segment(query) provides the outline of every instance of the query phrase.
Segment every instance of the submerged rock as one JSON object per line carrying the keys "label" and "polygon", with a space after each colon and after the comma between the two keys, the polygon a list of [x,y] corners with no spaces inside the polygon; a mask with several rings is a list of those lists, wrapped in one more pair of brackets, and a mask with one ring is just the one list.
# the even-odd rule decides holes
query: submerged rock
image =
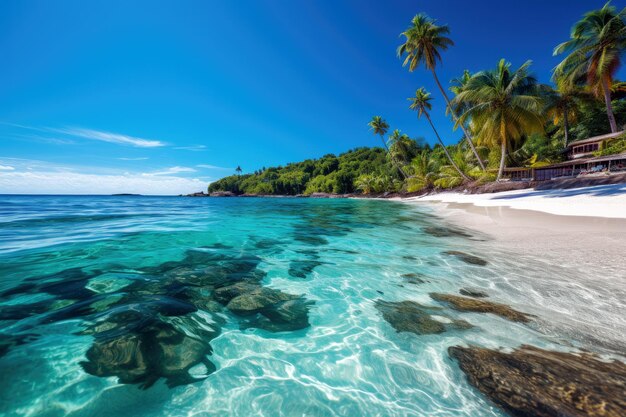
{"label": "submerged rock", "polygon": [[422,284],[430,282],[429,281],[425,279],[426,275],[419,273],[408,273],[406,274],[402,274],[401,277],[407,281],[409,283],[419,285],[417,284]]}
{"label": "submerged rock", "polygon": [[307,301],[302,298],[291,300],[283,301],[276,304],[269,308],[264,309],[254,318],[243,324],[241,328],[247,328],[254,327],[273,332],[287,331],[291,331],[303,329],[309,326],[308,313],[309,307],[314,302]]}
{"label": "submerged rock", "polygon": [[134,275],[131,274],[105,273],[89,280],[84,287],[98,294],[116,292],[133,283]]}
{"label": "submerged rock", "polygon": [[465,231],[461,229],[453,227],[439,226],[430,226],[423,228],[423,231],[428,234],[435,237],[457,237],[470,238],[473,236]]}
{"label": "submerged rock", "polygon": [[222,242],[217,242],[210,245],[204,246],[201,248],[214,249],[232,249],[233,247],[233,246],[221,243]]}
{"label": "submerged rock", "polygon": [[18,346],[37,340],[40,336],[36,334],[12,334],[0,333],[0,357],[5,355],[12,349]]}
{"label": "submerged rock", "polygon": [[526,323],[530,321],[531,315],[517,311],[506,305],[489,301],[470,298],[449,294],[432,293],[430,295],[432,299],[450,304],[455,310],[470,312],[485,313],[492,313],[512,321]]}
{"label": "submerged rock", "polygon": [[213,296],[215,300],[225,305],[229,303],[232,299],[241,295],[252,292],[261,288],[261,285],[259,284],[247,281],[241,281],[233,284],[218,288],[213,292]]}
{"label": "submerged rock", "polygon": [[267,249],[272,249],[277,247],[281,245],[283,242],[279,240],[275,239],[267,238],[266,238],[258,240],[255,244],[255,248],[264,250]]}
{"label": "submerged rock", "polygon": [[604,362],[586,354],[582,355],[549,351],[530,346],[523,346],[511,353],[507,353],[478,347],[462,347],[456,346],[448,348],[449,355],[458,361],[460,367],[467,376],[470,383],[496,404],[515,416],[534,417],[623,417],[626,412],[626,364],[617,361]]}
{"label": "submerged rock", "polygon": [[329,242],[325,237],[314,234],[310,234],[303,232],[296,232],[294,235],[294,240],[310,245],[314,246],[318,246],[327,245]]}
{"label": "submerged rock", "polygon": [[446,255],[453,256],[464,262],[468,264],[482,266],[488,265],[487,261],[477,256],[465,253],[465,252],[450,250],[452,251],[444,251],[443,254]]}
{"label": "submerged rock", "polygon": [[390,302],[390,301],[377,300],[375,304],[376,308],[380,311],[384,319],[398,332],[411,332],[419,335],[443,333],[451,328],[458,329],[466,329],[472,327],[469,323],[461,320],[453,320],[442,315],[440,308],[423,306],[413,301]]}
{"label": "submerged rock", "polygon": [[487,293],[480,290],[469,288],[461,288],[459,291],[460,294],[466,296],[476,298],[487,298],[488,294]]}
{"label": "submerged rock", "polygon": [[82,268],[71,268],[56,273],[45,276],[29,278],[23,283],[9,290],[0,293],[0,298],[23,294],[33,294],[46,293],[61,299],[83,300],[91,297],[94,293],[85,287],[89,279],[100,274],[98,272],[90,273],[85,272]]}
{"label": "submerged rock", "polygon": [[[103,377],[114,376],[118,377],[120,383],[131,384],[139,384],[142,389],[150,388],[159,378],[165,378],[169,387],[200,381],[215,370],[215,366],[205,357],[211,353],[209,342],[191,337],[171,324],[152,316],[129,310],[112,316],[106,320],[91,327],[88,331],[93,333],[96,338],[93,344],[86,353],[87,361],[81,363],[84,370],[90,374]],[[204,377],[192,377],[189,373],[190,368],[203,363],[206,371]]]}
{"label": "submerged rock", "polygon": [[282,292],[282,291],[264,287],[260,287],[252,291],[241,294],[231,299],[226,306],[232,312],[239,315],[245,315],[257,313],[280,302],[296,299],[298,296]]}
{"label": "submerged rock", "polygon": [[306,278],[310,274],[311,274],[316,267],[325,264],[319,261],[313,260],[296,260],[290,262],[288,273],[292,276],[298,278]]}

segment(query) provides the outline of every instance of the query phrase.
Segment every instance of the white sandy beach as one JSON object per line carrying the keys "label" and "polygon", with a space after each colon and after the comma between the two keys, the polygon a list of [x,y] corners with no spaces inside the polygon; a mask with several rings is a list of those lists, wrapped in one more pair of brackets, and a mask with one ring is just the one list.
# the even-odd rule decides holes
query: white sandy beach
{"label": "white sandy beach", "polygon": [[[474,230],[490,237],[488,244],[521,259],[527,256],[544,261],[555,266],[561,265],[578,269],[581,275],[601,285],[607,285],[623,291],[626,286],[626,218],[626,184],[609,185],[562,190],[539,191],[533,189],[487,194],[442,193],[404,199],[408,204],[424,204],[434,208],[437,215],[458,226]],[[611,278],[611,284],[600,284],[605,278]]]}
{"label": "white sandy beach", "polygon": [[451,203],[467,203],[482,207],[507,207],[517,209],[530,210],[564,216],[584,216],[626,219],[626,183],[570,189],[544,190],[527,189],[507,192],[484,194],[441,193],[418,197],[409,198],[405,201],[425,201]]}
{"label": "white sandy beach", "polygon": [[626,271],[626,256],[624,252],[626,245],[626,183],[564,190],[548,190],[542,191],[531,189],[488,194],[442,193],[404,199],[405,203],[433,205],[439,215],[460,226],[478,230],[491,236],[500,244],[518,253],[548,257],[597,268],[608,267]]}
{"label": "white sandy beach", "polygon": [[564,263],[576,267],[590,275],[623,276],[623,286],[626,284],[626,184],[614,184],[563,190],[536,190],[532,189],[486,194],[442,193],[410,198],[402,200],[414,204],[426,204],[434,207],[438,215],[459,226],[479,231],[492,237],[498,247],[505,248],[519,256],[540,257],[555,264]]}

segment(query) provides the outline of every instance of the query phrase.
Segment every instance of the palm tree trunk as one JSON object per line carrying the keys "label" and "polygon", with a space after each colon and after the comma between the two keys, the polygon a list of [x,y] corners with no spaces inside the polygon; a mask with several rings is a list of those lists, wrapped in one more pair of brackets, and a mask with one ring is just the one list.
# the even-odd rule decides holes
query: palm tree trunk
{"label": "palm tree trunk", "polygon": [[502,177],[504,170],[505,161],[506,155],[506,141],[504,137],[502,138],[501,147],[501,156],[499,169],[496,181],[500,181]]}
{"label": "palm tree trunk", "polygon": [[446,155],[450,162],[456,170],[462,177],[465,180],[470,181],[470,178],[463,172],[460,169],[457,165],[452,158],[443,142],[440,137],[428,113],[424,111],[424,113],[434,132],[438,140],[443,148]]}
{"label": "palm tree trunk", "polygon": [[397,162],[386,143],[383,135],[380,135],[381,139],[386,150],[392,161],[392,164],[396,166],[404,178],[405,179],[407,179],[407,175],[402,168]]}
{"label": "palm tree trunk", "polygon": [[569,140],[569,127],[568,114],[568,110],[566,107],[564,114],[564,134],[565,148],[567,147]]}
{"label": "palm tree trunk", "polygon": [[[468,133],[464,124],[460,122],[460,126],[470,147],[476,158],[483,172],[487,172],[483,162],[478,154],[476,149],[473,144],[471,135]],[[452,107],[450,101],[437,76],[433,67],[431,70],[434,78],[446,102],[451,115],[452,115],[454,122],[457,123],[458,119],[455,112]]]}
{"label": "palm tree trunk", "polygon": [[611,103],[611,98],[610,89],[608,83],[608,81],[605,77],[602,82],[603,91],[606,104],[606,109],[610,125],[611,131],[613,133],[617,132],[617,126]]}

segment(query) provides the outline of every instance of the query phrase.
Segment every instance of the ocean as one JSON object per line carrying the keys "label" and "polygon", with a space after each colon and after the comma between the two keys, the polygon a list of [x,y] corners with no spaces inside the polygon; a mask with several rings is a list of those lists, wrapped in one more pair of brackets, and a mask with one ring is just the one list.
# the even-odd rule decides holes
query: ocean
{"label": "ocean", "polygon": [[[447,355],[449,346],[477,346],[508,350],[527,344],[550,350],[571,351],[583,348],[618,358],[623,351],[623,291],[607,286],[584,286],[579,267],[562,265],[509,252],[483,233],[449,224],[430,206],[373,200],[276,198],[201,198],[118,196],[4,196],[0,196],[0,415],[9,416],[462,416],[473,417],[506,415],[471,386],[456,362]],[[528,322],[511,321],[499,315],[462,311],[432,297],[432,293],[460,295],[460,292],[504,304],[533,318]],[[415,320],[406,322],[406,310]]]}

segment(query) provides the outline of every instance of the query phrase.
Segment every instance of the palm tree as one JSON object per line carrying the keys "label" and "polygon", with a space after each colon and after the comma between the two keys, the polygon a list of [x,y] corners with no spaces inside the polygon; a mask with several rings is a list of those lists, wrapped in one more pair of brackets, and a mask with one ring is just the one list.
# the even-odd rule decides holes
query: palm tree
{"label": "palm tree", "polygon": [[462,91],[469,81],[471,79],[472,75],[470,71],[466,69],[464,71],[462,76],[451,80],[452,87],[450,87],[450,91],[457,95]]}
{"label": "palm tree", "polygon": [[547,115],[553,119],[553,123],[557,126],[562,123],[564,135],[564,147],[568,147],[569,139],[570,122],[575,122],[578,117],[580,109],[580,103],[583,99],[587,98],[585,93],[568,79],[564,77],[556,79],[556,89],[548,91],[546,95],[546,105]]}
{"label": "palm tree", "polygon": [[410,168],[411,170],[411,175],[407,181],[407,191],[412,192],[419,191],[432,186],[435,179],[438,168],[435,160],[431,158],[430,152],[427,150],[422,150],[411,162]]}
{"label": "palm tree", "polygon": [[241,175],[242,171],[242,170],[240,166],[237,166],[237,168],[235,170],[237,174],[237,175]]}
{"label": "palm tree", "polygon": [[390,155],[399,163],[404,166],[412,160],[418,153],[418,146],[416,141],[411,139],[407,134],[403,134],[396,128],[389,137],[388,144]]}
{"label": "palm tree", "polygon": [[391,154],[388,146],[384,139],[384,137],[388,130],[389,126],[387,122],[380,116],[374,116],[368,125],[375,135],[379,135],[384,146],[388,154],[391,158],[393,163],[398,169],[402,175],[405,179],[408,178],[406,174],[400,166],[396,163],[395,158]]}
{"label": "palm tree", "polygon": [[480,141],[493,146],[500,145],[501,155],[497,179],[501,179],[504,168],[507,149],[524,136],[534,133],[543,132],[544,125],[543,102],[536,79],[527,71],[532,61],[528,61],[513,73],[510,68],[511,64],[502,59],[494,70],[488,71],[482,71],[473,76],[463,90],[454,100],[459,103],[466,103],[470,106],[460,117],[458,123],[463,124],[466,120],[471,119],[471,125]]}
{"label": "palm tree", "polygon": [[360,190],[365,194],[371,194],[374,188],[375,177],[370,174],[362,174],[355,180],[355,184],[356,188]]}
{"label": "palm tree", "polygon": [[571,39],[557,46],[554,51],[554,55],[569,53],[564,59],[554,70],[556,77],[565,76],[575,83],[584,78],[598,98],[603,97],[606,105],[606,109],[611,131],[617,133],[617,126],[611,103],[611,87],[615,75],[619,68],[626,49],[626,7],[619,12],[607,2],[603,8],[586,13],[583,18],[574,25],[571,32]]}
{"label": "palm tree", "polygon": [[441,26],[436,25],[434,20],[429,17],[425,14],[418,14],[412,20],[411,26],[401,34],[406,38],[404,43],[398,47],[397,53],[400,58],[406,54],[403,66],[409,66],[409,71],[413,72],[418,65],[423,64],[432,74],[438,87],[444,98],[455,123],[460,126],[482,170],[485,171],[485,167],[472,142],[472,138],[463,124],[456,123],[458,119],[456,112],[450,105],[450,100],[442,86],[439,80],[435,69],[438,61],[441,62],[441,57],[440,50],[445,50],[450,46],[454,45],[454,42],[447,36],[450,32],[447,25]]}
{"label": "palm tree", "polygon": [[451,164],[465,180],[469,180],[466,174],[461,171],[452,158],[437,131],[430,117],[429,112],[432,108],[432,99],[430,94],[422,87],[417,89],[414,97],[408,98],[411,102],[410,109],[416,111],[419,119],[423,114],[428,121]]}

